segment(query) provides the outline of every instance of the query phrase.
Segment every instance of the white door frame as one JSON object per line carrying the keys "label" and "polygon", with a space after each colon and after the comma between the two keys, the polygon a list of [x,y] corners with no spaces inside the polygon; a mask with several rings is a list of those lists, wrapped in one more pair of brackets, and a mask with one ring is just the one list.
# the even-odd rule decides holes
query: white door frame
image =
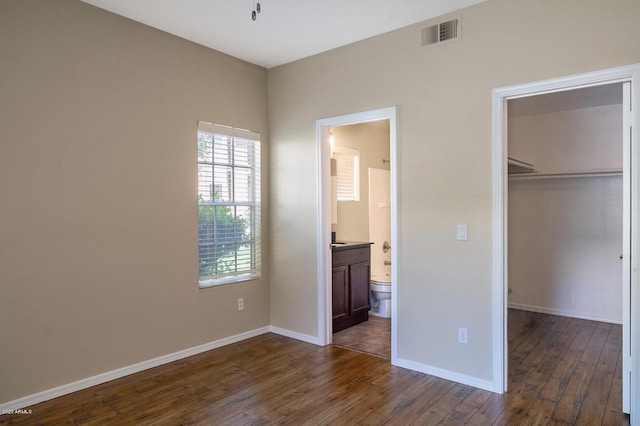
{"label": "white door frame", "polygon": [[[628,118],[632,127],[638,128],[640,92],[640,64],[531,83],[494,89],[493,94],[493,276],[492,293],[493,315],[493,382],[495,391],[501,393],[507,390],[507,284],[507,177],[506,102],[511,99],[619,82],[632,82],[631,104],[636,106]],[[637,366],[639,361],[640,327],[629,328],[631,324],[640,324],[640,296],[637,291],[637,243],[638,239],[637,224],[638,177],[637,166],[640,162],[638,135],[637,131],[630,136],[630,146],[625,148],[628,161],[624,164],[624,170],[628,199],[631,205],[629,211],[624,212],[623,220],[630,228],[630,253],[623,251],[624,259],[630,267],[630,279],[629,288],[623,292],[623,328],[631,332],[626,332],[627,346],[631,350],[630,365]],[[625,408],[632,413],[640,413],[640,368],[632,368],[630,381],[631,405]]]}
{"label": "white door frame", "polygon": [[391,362],[394,363],[397,356],[396,346],[397,342],[397,274],[398,269],[397,218],[397,139],[396,106],[385,108],[321,119],[316,121],[316,136],[318,165],[317,184],[318,191],[317,246],[317,280],[318,302],[318,338],[320,346],[332,343],[331,267],[331,248],[330,233],[331,229],[330,170],[329,127],[340,126],[389,119],[390,127],[391,227],[391,251],[392,273],[391,278],[393,283],[392,290],[392,340],[391,344],[392,354]]}

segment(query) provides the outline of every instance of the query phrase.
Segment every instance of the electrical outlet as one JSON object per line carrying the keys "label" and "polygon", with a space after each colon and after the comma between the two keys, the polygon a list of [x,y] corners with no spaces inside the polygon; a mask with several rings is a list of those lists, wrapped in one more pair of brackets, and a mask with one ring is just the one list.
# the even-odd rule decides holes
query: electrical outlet
{"label": "electrical outlet", "polygon": [[238,311],[243,311],[244,309],[244,298],[238,298],[237,301],[237,305]]}
{"label": "electrical outlet", "polygon": [[461,328],[463,327],[459,328],[458,329],[458,342],[460,343],[467,344],[468,342],[468,329],[466,328]]}

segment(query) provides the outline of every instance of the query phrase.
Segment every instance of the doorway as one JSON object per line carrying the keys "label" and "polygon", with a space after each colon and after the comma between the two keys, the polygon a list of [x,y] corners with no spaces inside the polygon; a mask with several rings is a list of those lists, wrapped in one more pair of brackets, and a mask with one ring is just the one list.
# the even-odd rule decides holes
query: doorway
{"label": "doorway", "polygon": [[[621,414],[622,388],[622,332],[623,270],[620,258],[623,244],[623,82],[614,83],[507,100],[508,210],[508,266],[507,326],[509,354],[508,383],[511,393],[533,388],[537,398],[529,408],[528,416],[540,415],[543,406],[553,421],[575,423]],[[605,423],[615,423],[623,418],[606,418]]]}
{"label": "doorway", "polygon": [[[332,302],[341,306],[333,308],[333,345],[391,359],[391,308],[390,289],[392,265],[391,260],[390,176],[389,143],[389,119],[330,127],[330,140],[332,155],[332,203],[331,231],[337,242],[370,243],[368,269],[370,277],[365,284],[369,296],[364,315],[354,326],[344,313],[344,298],[339,296],[344,290],[344,285],[337,284],[333,277]],[[339,244],[332,254],[333,262],[332,271],[342,277],[342,268],[336,265],[348,254],[343,251],[344,245]]]}
{"label": "doorway", "polygon": [[318,334],[323,345],[331,344],[333,339],[332,325],[331,262],[331,222],[331,182],[330,139],[332,127],[345,126],[374,122],[387,121],[389,132],[389,157],[379,159],[388,161],[390,170],[390,191],[391,237],[391,277],[392,283],[391,302],[391,360],[393,364],[396,357],[396,323],[397,293],[398,282],[397,277],[398,256],[397,243],[397,183],[396,164],[397,154],[396,131],[396,107],[381,109],[322,119],[316,122],[317,145],[319,162],[318,167],[318,244],[317,248],[318,256]]}
{"label": "doorway", "polygon": [[[630,87],[634,77],[637,78],[639,68],[635,66],[616,69],[494,90],[494,180],[494,260],[493,264],[494,280],[493,294],[494,298],[494,382],[499,392],[507,391],[508,366],[507,361],[507,306],[509,286],[509,271],[507,258],[509,237],[507,228],[508,218],[508,148],[508,101],[549,93],[553,93],[619,83],[624,85],[622,131],[623,160],[621,169],[623,184],[623,219],[622,269],[623,291],[622,316],[623,344],[622,357],[624,365],[622,374],[623,390],[623,411],[630,412],[631,358],[631,284],[637,280],[630,267],[633,260],[636,237],[630,230],[635,228],[635,216],[632,211],[632,200],[636,200],[637,190],[630,185],[631,180],[635,178],[636,161],[631,155],[631,146],[637,143],[631,132],[632,116],[630,105],[632,96]],[[526,168],[533,166],[525,161],[518,166]]]}
{"label": "doorway", "polygon": [[623,244],[623,82],[507,100],[508,210],[508,308],[617,324],[622,324],[623,270],[620,255]]}

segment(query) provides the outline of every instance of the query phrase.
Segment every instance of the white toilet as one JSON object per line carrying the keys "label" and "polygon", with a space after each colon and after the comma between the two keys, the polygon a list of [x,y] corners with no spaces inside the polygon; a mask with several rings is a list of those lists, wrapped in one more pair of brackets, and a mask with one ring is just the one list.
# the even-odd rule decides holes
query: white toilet
{"label": "white toilet", "polygon": [[377,275],[372,275],[370,283],[371,311],[370,312],[372,315],[386,318],[391,318],[391,279],[389,274],[381,274]]}

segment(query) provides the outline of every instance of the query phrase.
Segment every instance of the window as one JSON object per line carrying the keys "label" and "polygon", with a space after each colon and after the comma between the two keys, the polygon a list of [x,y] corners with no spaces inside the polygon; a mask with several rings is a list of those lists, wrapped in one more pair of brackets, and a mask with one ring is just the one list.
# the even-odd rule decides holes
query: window
{"label": "window", "polygon": [[200,287],[204,287],[257,278],[261,272],[260,205],[260,134],[252,132],[199,121],[197,134],[198,154],[198,200],[199,222],[199,277]]}
{"label": "window", "polygon": [[337,201],[359,201],[359,150],[336,146],[333,147],[333,155],[336,160],[337,194]]}

